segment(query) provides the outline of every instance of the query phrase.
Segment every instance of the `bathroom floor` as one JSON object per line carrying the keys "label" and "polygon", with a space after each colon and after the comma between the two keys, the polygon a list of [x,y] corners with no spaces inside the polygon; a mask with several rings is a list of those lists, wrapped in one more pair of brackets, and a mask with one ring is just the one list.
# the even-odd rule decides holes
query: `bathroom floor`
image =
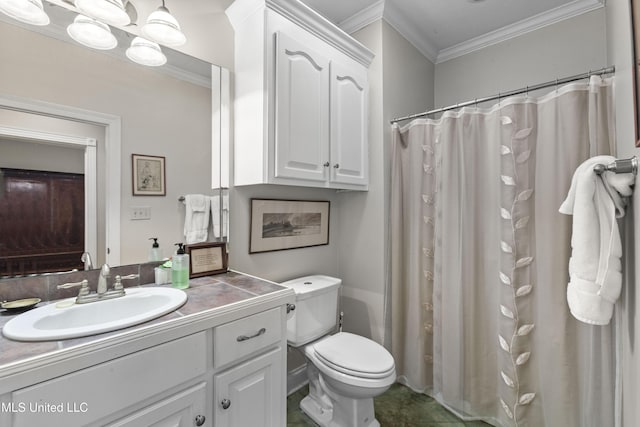
{"label": "bathroom floor", "polygon": [[[489,425],[480,421],[468,422],[463,422],[441,406],[432,398],[412,391],[403,385],[395,383],[387,392],[375,399],[375,414],[382,427],[390,426],[395,427],[490,427]],[[308,392],[307,386],[287,397],[287,426],[315,426],[316,424],[300,410],[299,403]]]}

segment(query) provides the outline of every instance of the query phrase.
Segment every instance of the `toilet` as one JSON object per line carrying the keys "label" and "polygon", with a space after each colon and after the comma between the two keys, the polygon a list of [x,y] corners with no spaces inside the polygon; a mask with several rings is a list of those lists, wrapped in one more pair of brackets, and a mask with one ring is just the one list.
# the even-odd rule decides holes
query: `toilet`
{"label": "toilet", "polygon": [[339,290],[342,280],[322,275],[313,275],[287,281],[281,284],[292,289],[296,292],[296,308],[289,313],[287,321],[287,339],[290,346],[302,349],[307,361],[307,375],[309,382],[309,393],[300,403],[301,409],[320,426],[343,427],[372,427],[381,426],[375,418],[373,398],[383,393],[396,381],[394,358],[385,348],[370,339],[347,332],[340,332],[328,335],[336,329]]}

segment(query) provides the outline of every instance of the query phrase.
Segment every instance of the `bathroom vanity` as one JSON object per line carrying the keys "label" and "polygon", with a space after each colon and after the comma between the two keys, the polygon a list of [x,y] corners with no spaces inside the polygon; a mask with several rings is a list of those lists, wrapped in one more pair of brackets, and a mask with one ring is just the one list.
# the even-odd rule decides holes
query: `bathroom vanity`
{"label": "bathroom vanity", "polygon": [[[287,305],[294,302],[294,291],[271,282],[234,272],[192,280],[186,304],[175,311],[149,322],[110,333],[55,342],[19,342],[0,337],[0,425],[16,427],[42,425],[87,426],[141,426],[145,425],[172,426],[282,426],[286,424],[286,329]],[[0,316],[0,325],[4,325],[13,315]]]}

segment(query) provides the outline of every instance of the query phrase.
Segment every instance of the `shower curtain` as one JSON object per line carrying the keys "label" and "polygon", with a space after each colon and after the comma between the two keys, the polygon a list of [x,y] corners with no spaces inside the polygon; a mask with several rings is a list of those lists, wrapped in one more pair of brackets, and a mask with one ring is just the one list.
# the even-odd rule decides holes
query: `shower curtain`
{"label": "shower curtain", "polygon": [[457,112],[447,112],[438,120],[418,119],[401,128],[394,124],[391,196],[391,272],[390,301],[391,345],[399,380],[414,390],[430,395],[464,419],[480,419],[497,426],[538,427],[593,427],[614,426],[615,344],[614,326],[590,326],[571,317],[566,301],[572,218],[557,212],[569,189],[572,175],[581,162],[594,155],[612,153],[614,145],[612,80],[593,77],[589,81],[558,88],[538,99],[527,96],[507,99],[488,109],[466,108]]}

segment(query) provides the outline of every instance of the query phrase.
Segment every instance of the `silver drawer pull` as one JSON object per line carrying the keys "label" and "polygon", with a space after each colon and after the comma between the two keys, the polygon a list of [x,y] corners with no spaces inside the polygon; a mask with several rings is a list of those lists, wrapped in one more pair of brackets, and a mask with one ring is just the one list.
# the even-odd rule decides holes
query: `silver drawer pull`
{"label": "silver drawer pull", "polygon": [[253,338],[257,337],[266,333],[266,328],[262,328],[254,334],[249,336],[243,335],[237,337],[237,341],[240,342],[252,339]]}

